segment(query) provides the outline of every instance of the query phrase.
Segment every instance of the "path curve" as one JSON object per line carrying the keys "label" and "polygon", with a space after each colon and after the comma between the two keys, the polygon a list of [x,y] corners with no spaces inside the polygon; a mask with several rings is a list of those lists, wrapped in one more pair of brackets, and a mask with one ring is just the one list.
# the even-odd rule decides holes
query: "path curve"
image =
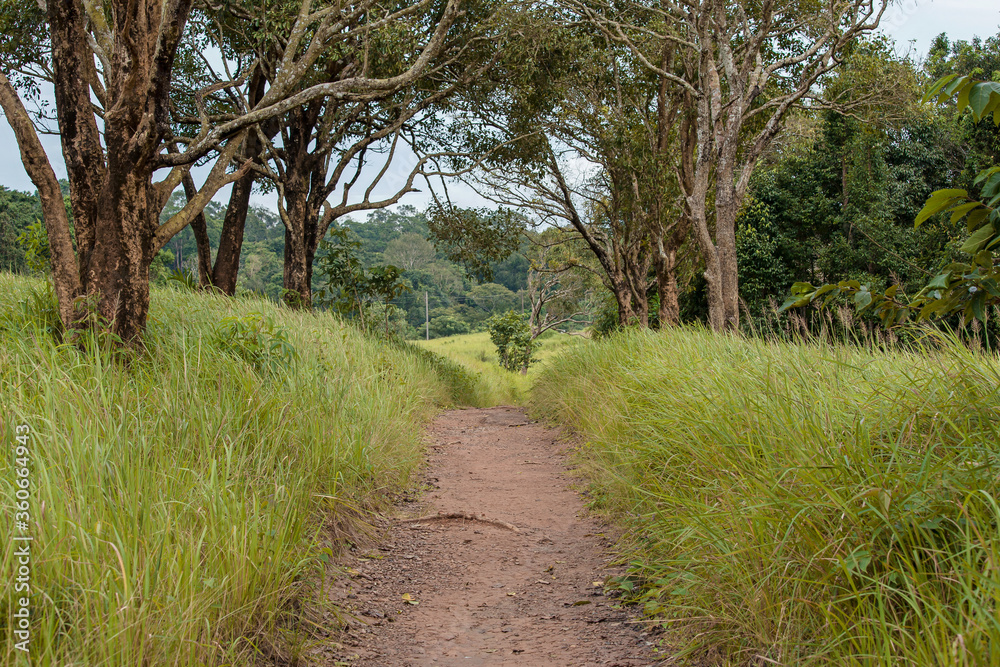
{"label": "path curve", "polygon": [[653,665],[652,642],[645,629],[603,593],[602,580],[621,572],[609,566],[608,541],[599,522],[586,516],[580,495],[571,489],[564,444],[557,443],[558,432],[532,422],[517,408],[451,410],[441,415],[429,429],[428,493],[418,502],[397,508],[403,518],[438,514],[473,514],[493,522],[460,518],[396,522],[381,544],[352,560],[350,575],[336,581],[332,594],[339,605],[356,618],[329,663],[362,667],[400,667],[428,665],[574,667],[594,665],[627,667]]}

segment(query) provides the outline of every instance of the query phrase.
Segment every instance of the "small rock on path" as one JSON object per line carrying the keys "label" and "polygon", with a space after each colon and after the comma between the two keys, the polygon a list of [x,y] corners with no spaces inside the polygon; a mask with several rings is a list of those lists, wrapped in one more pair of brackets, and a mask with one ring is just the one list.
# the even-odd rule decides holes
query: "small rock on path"
{"label": "small rock on path", "polygon": [[651,637],[599,584],[620,571],[610,567],[602,524],[586,516],[580,495],[570,489],[566,458],[553,430],[531,422],[519,408],[500,408],[447,411],[433,423],[426,480],[431,489],[420,506],[407,505],[405,512],[413,517],[443,513],[474,514],[498,523],[461,519],[433,520],[394,524],[382,543],[351,562],[351,576],[338,579],[332,593],[338,605],[355,618],[330,663],[369,667],[526,665],[539,667],[644,666],[655,664]]}

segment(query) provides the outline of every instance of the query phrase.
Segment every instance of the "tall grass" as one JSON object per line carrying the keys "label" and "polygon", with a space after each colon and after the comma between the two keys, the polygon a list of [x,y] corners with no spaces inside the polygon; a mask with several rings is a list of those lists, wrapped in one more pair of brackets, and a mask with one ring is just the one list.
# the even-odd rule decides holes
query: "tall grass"
{"label": "tall grass", "polygon": [[[5,457],[0,482],[6,536],[15,535],[13,449],[16,424],[30,426],[32,497],[32,610],[31,665],[128,665],[291,664],[308,645],[311,630],[322,625],[322,572],[365,514],[406,481],[421,458],[420,425],[437,406],[453,399],[429,362],[402,348],[375,343],[328,316],[292,312],[265,301],[230,299],[168,289],[154,291],[145,353],[129,359],[111,357],[97,344],[86,349],[56,342],[43,328],[51,316],[42,285],[0,273],[0,398]],[[12,646],[13,547],[8,539],[3,554],[4,590],[0,608],[3,665],[28,663]]]}
{"label": "tall grass", "polygon": [[631,332],[576,348],[549,364],[532,393],[539,411],[576,427],[587,440],[580,453],[597,507],[626,528],[621,546],[631,574],[618,585],[673,630],[665,648],[680,662],[741,665],[1000,665],[1000,508],[996,499],[1000,488],[1000,362],[944,340],[913,353],[762,341],[681,329],[658,334]]}
{"label": "tall grass", "polygon": [[479,407],[502,405],[523,405],[527,402],[531,387],[542,368],[562,351],[569,349],[580,343],[581,337],[549,331],[539,337],[540,346],[533,356],[534,361],[526,374],[507,371],[500,366],[495,345],[491,342],[489,332],[483,332],[453,336],[424,341],[416,341],[416,345],[458,364],[472,374],[476,382],[476,393],[465,403]]}

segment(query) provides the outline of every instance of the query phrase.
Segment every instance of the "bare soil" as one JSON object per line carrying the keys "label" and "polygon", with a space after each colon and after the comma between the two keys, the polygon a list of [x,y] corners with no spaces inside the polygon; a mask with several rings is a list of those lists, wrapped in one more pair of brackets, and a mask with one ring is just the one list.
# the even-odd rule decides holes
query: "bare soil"
{"label": "bare soil", "polygon": [[558,432],[531,422],[519,408],[453,410],[440,416],[429,429],[429,460],[426,472],[427,491],[418,502],[402,503],[382,543],[351,558],[347,575],[333,583],[331,596],[348,615],[349,628],[327,656],[330,665],[376,666],[477,665],[584,666],[643,666],[655,664],[650,634],[615,599],[605,595],[603,581],[621,572],[609,565],[607,528],[586,515],[581,495],[570,488],[573,481]]}

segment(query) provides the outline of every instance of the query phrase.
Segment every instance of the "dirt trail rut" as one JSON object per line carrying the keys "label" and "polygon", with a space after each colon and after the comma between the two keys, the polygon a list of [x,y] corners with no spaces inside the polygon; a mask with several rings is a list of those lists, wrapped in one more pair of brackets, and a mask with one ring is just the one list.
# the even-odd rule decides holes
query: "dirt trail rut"
{"label": "dirt trail rut", "polygon": [[476,514],[495,523],[460,518],[397,522],[381,544],[353,561],[351,577],[339,579],[332,592],[339,605],[357,617],[331,664],[397,667],[425,665],[634,666],[655,664],[649,635],[609,598],[598,583],[618,572],[608,567],[607,542],[600,523],[585,516],[582,500],[570,487],[566,460],[554,431],[530,422],[519,408],[495,408],[482,410],[458,410],[442,414],[430,428],[430,454],[426,480],[431,490],[415,505],[403,505],[398,512],[410,517],[443,514]]}

